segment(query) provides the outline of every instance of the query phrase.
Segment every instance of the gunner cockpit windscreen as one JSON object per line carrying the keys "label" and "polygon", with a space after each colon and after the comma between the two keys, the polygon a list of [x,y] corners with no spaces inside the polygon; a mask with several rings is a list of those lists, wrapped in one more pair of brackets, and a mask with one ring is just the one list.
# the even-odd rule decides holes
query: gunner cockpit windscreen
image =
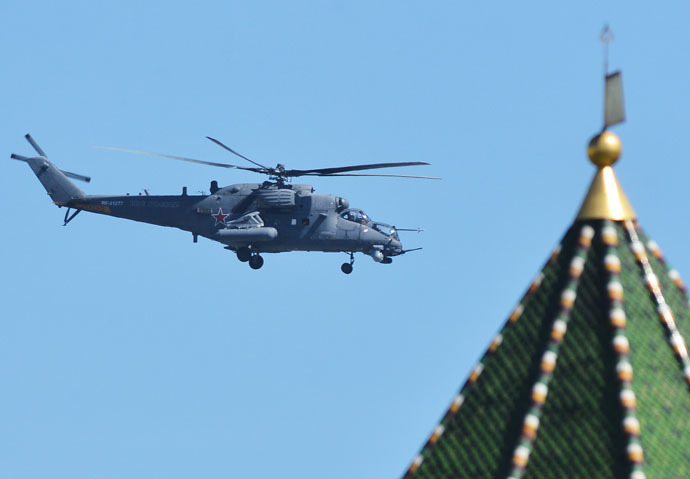
{"label": "gunner cockpit windscreen", "polygon": [[379,222],[374,222],[364,211],[357,209],[345,209],[340,215],[340,217],[346,220],[363,225],[367,225],[379,232],[395,239],[399,239],[397,232],[394,226]]}

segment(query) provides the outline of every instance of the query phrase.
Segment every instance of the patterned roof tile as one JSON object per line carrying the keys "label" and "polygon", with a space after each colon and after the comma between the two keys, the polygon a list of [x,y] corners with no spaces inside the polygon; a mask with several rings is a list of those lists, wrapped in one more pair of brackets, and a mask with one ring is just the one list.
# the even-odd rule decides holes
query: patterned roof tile
{"label": "patterned roof tile", "polygon": [[630,479],[690,477],[690,365],[684,333],[690,329],[690,310],[687,291],[678,273],[669,267],[658,245],[648,239],[634,222],[591,219],[575,222],[492,342],[405,475],[405,479],[456,478],[569,479],[574,477]]}

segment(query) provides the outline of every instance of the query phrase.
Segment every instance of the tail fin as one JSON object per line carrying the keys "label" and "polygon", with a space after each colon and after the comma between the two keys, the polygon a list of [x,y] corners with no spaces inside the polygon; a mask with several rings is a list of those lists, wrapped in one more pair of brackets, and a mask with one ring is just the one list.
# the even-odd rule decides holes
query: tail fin
{"label": "tail fin", "polygon": [[90,182],[90,178],[61,170],[56,167],[48,160],[43,151],[27,133],[26,138],[40,156],[34,157],[25,157],[20,155],[12,154],[11,158],[27,162],[44,187],[54,203],[61,205],[67,203],[71,200],[85,197],[85,193],[67,178],[70,177]]}

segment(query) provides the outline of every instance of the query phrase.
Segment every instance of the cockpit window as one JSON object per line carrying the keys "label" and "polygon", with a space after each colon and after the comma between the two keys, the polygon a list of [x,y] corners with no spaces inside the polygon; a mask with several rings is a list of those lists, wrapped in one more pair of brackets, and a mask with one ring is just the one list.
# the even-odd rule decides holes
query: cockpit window
{"label": "cockpit window", "polygon": [[397,231],[396,231],[395,227],[392,226],[384,223],[374,223],[373,226],[374,229],[386,235],[395,239],[398,239]]}
{"label": "cockpit window", "polygon": [[374,224],[374,229],[380,232],[389,236],[394,232],[395,232],[394,228],[388,225],[383,224],[379,223]]}
{"label": "cockpit window", "polygon": [[369,224],[372,220],[361,210],[348,209],[343,212],[340,216],[346,220],[355,222],[361,224]]}

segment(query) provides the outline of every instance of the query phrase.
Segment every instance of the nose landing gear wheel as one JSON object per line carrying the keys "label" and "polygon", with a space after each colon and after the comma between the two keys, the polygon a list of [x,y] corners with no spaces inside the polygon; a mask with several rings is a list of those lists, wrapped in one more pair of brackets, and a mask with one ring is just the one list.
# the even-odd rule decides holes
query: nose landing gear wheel
{"label": "nose landing gear wheel", "polygon": [[261,268],[263,266],[264,262],[263,258],[258,254],[254,254],[256,255],[251,256],[249,260],[249,265],[252,269],[257,270]]}
{"label": "nose landing gear wheel", "polygon": [[341,271],[346,274],[350,274],[353,270],[354,256],[353,252],[350,252],[350,262],[348,263],[343,263],[341,266]]}

